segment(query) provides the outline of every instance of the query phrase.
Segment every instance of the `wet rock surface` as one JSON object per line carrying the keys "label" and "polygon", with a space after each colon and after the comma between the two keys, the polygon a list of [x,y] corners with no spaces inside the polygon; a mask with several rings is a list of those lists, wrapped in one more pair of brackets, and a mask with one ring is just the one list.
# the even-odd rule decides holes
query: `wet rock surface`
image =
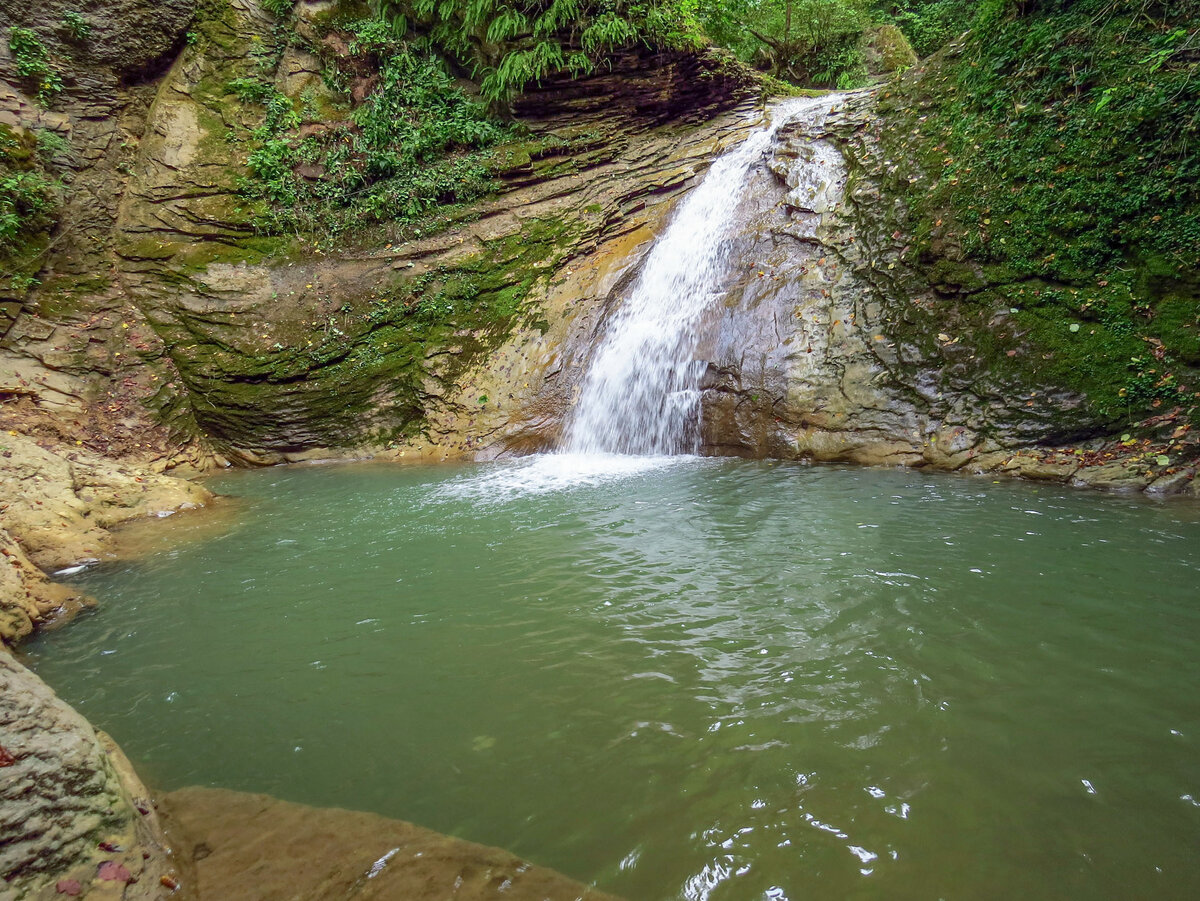
{"label": "wet rock surface", "polygon": [[0,555],[0,640],[11,642],[27,635],[38,623],[68,614],[89,601],[66,586],[51,583],[43,572],[104,559],[111,551],[113,540],[108,528],[135,518],[164,515],[205,505],[212,495],[198,484],[107,459],[79,447],[69,448],[47,442],[45,446],[18,433],[4,433],[0,440]]}
{"label": "wet rock surface", "polygon": [[11,643],[30,635],[36,626],[63,615],[88,604],[88,599],[67,586],[51,581],[44,572],[31,562],[20,545],[6,529],[0,529],[0,641]]}
{"label": "wet rock surface", "polygon": [[[927,314],[938,289],[903,264],[906,237],[878,215],[885,196],[868,171],[879,151],[872,130],[879,127],[873,91],[850,93],[781,129],[772,151],[755,173],[738,210],[731,269],[713,291],[720,299],[711,309],[698,355],[706,364],[702,426],[706,453],[983,472],[1116,490],[1145,490],[1157,494],[1195,494],[1197,444],[1186,428],[1158,441],[1099,437],[1080,439],[1090,425],[1078,416],[1083,399],[1051,384],[1029,384],[992,371],[950,320]],[[534,337],[520,334],[470,376],[501,402],[497,411],[446,423],[442,445],[453,446],[455,429],[464,429],[484,456],[553,446],[557,423],[570,415],[581,373],[604,330],[607,315],[622,303],[652,234],[662,230],[663,216],[621,251],[625,261],[606,270],[588,255],[561,270],[556,290],[578,299],[580,308],[557,308],[551,332]]]}
{"label": "wet rock surface", "polygon": [[0,648],[0,837],[0,898],[22,901],[73,896],[139,901],[171,895],[162,879],[173,872],[173,863],[146,792],[116,745],[61,700],[41,680],[15,660],[8,651]]}
{"label": "wet rock surface", "polygon": [[201,901],[269,901],[276,898],[297,901],[334,901],[341,898],[482,901],[486,899],[528,899],[532,901],[616,901],[611,897],[503,851],[445,836],[411,824],[367,813],[308,807],[260,795],[205,788],[186,788],[161,796],[160,808],[179,856],[188,858],[196,891]]}
{"label": "wet rock surface", "polygon": [[[879,213],[888,201],[871,174],[878,161],[876,94],[870,90],[843,95],[826,114],[819,110],[781,129],[773,152],[755,177],[737,215],[742,225],[730,258],[737,261],[721,286],[722,306],[711,311],[710,340],[698,353],[708,366],[704,404],[704,442],[711,453],[911,466],[1001,474],[1118,490],[1145,490],[1159,494],[1194,493],[1198,446],[1187,428],[1169,430],[1158,440],[1117,440],[1084,416],[1084,399],[1052,383],[1021,381],[992,368],[973,336],[959,331],[951,318],[930,315],[938,289],[904,264],[906,235],[890,228],[894,220]],[[1003,330],[1006,310],[997,312],[996,330]]]}

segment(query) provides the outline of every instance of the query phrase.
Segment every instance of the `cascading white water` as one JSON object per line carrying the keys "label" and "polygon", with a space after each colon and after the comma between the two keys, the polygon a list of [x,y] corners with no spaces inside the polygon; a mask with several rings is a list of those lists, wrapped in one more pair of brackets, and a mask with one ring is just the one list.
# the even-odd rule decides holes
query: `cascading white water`
{"label": "cascading white water", "polygon": [[567,453],[661,455],[696,453],[699,449],[700,380],[706,366],[694,356],[699,336],[695,330],[704,312],[720,299],[722,292],[715,289],[726,269],[736,209],[754,165],[762,159],[778,129],[809,110],[826,115],[838,97],[787,100],[773,109],[770,122],[714,163],[702,181],[682,203],[663,234],[655,241],[627,301],[611,320],[586,376],[562,447]]}

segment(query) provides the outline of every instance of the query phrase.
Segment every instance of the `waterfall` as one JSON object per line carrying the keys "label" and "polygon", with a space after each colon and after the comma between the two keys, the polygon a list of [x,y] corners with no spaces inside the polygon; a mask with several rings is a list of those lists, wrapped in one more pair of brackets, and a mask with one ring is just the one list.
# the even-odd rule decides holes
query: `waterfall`
{"label": "waterfall", "polygon": [[840,96],[788,100],[774,107],[769,124],[750,134],[739,146],[720,157],[677,209],[664,233],[654,242],[627,300],[611,319],[591,363],[566,430],[563,450],[570,453],[607,453],[645,455],[695,454],[699,449],[700,382],[706,363],[695,358],[701,315],[717,303],[724,293],[716,288],[725,274],[737,208],[753,169],[771,146],[775,132],[810,110],[823,119]]}

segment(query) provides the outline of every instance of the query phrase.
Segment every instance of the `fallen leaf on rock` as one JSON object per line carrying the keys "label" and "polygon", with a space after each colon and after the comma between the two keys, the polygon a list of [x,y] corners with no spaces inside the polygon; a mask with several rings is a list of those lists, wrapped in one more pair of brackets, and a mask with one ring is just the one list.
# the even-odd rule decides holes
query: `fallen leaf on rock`
{"label": "fallen leaf on rock", "polygon": [[81,894],[82,886],[78,880],[70,879],[62,879],[57,882],[56,887],[56,892],[70,896],[77,896]]}
{"label": "fallen leaf on rock", "polygon": [[114,861],[105,861],[99,865],[97,872],[97,877],[103,881],[115,881],[125,883],[131,882],[132,877],[130,871],[123,865]]}
{"label": "fallen leaf on rock", "polygon": [[[15,765],[16,759],[7,749],[0,745],[0,767],[7,767]],[[18,561],[15,560],[12,562],[16,563]],[[5,553],[7,556],[7,549]]]}

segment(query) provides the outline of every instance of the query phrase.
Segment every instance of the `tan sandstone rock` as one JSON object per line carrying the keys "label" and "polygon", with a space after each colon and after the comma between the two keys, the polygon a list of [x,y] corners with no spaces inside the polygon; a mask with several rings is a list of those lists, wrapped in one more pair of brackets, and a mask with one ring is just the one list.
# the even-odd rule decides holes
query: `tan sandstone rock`
{"label": "tan sandstone rock", "polygon": [[41,901],[64,897],[58,888],[78,884],[79,896],[137,901],[170,896],[161,879],[173,872],[173,863],[145,791],[119,749],[6,651],[0,648],[0,877],[0,899],[7,901]]}
{"label": "tan sandstone rock", "polygon": [[404,899],[408,901],[489,901],[610,901],[614,898],[501,850],[446,836],[408,823],[368,813],[299,805],[261,795],[195,787],[169,793],[159,800],[171,839],[181,856],[191,859],[201,901],[333,901],[340,899]]}

